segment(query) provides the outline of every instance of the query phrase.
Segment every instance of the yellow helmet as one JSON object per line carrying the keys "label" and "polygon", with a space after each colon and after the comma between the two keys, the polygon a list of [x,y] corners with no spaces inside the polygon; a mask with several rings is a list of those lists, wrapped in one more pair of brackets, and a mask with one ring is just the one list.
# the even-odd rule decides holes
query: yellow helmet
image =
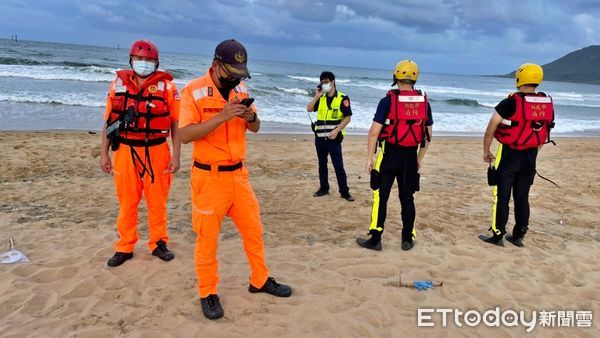
{"label": "yellow helmet", "polygon": [[416,82],[418,78],[419,74],[418,65],[414,61],[410,60],[401,60],[396,66],[393,73],[395,80],[411,80]]}
{"label": "yellow helmet", "polygon": [[525,63],[518,68],[515,73],[516,86],[517,88],[523,85],[531,84],[538,85],[542,82],[543,78],[543,71],[542,67],[536,64],[529,63]]}

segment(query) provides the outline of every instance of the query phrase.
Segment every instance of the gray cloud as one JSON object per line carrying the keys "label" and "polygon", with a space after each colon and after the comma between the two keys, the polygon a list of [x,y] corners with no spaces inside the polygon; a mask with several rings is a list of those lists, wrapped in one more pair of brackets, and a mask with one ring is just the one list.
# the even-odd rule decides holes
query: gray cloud
{"label": "gray cloud", "polygon": [[[314,55],[328,55],[329,63],[359,65],[366,55],[383,64],[371,65],[385,67],[395,59],[394,55],[412,55],[428,60],[437,71],[460,72],[503,72],[524,60],[547,62],[568,52],[592,44],[600,44],[600,2],[589,0],[569,1],[513,0],[501,1],[459,0],[405,0],[401,1],[365,0],[330,1],[324,0],[210,0],[201,2],[162,0],[149,1],[83,0],[30,1],[6,0],[0,4],[4,19],[0,24],[0,30],[8,32],[19,31],[36,39],[99,44],[144,36],[152,36],[173,50],[188,51],[202,51],[195,42],[204,41],[215,43],[223,39],[233,37],[257,49],[261,48],[280,58],[315,63]],[[286,53],[275,52],[281,48],[285,49]]]}

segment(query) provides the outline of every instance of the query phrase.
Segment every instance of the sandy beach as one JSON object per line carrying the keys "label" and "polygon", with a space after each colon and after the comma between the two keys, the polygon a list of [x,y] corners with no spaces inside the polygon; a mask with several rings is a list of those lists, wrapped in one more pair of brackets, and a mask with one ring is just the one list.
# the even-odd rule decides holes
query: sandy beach
{"label": "sandy beach", "polygon": [[[531,222],[525,248],[485,246],[476,236],[488,232],[493,194],[485,179],[486,166],[481,160],[480,138],[434,137],[422,173],[421,192],[417,193],[416,247],[408,252],[400,250],[400,206],[393,188],[382,252],[366,251],[355,244],[356,237],[366,235],[370,218],[371,193],[365,167],[366,136],[353,136],[344,140],[344,158],[350,188],[357,201],[349,204],[336,193],[317,199],[311,196],[318,187],[317,164],[312,135],[253,134],[249,139],[247,167],[262,210],[267,260],[273,276],[294,288],[294,295],[286,300],[247,292],[249,269],[237,229],[228,218],[224,223],[219,251],[221,282],[219,292],[226,316],[214,323],[204,318],[199,306],[193,260],[195,235],[192,230],[189,191],[191,145],[182,146],[182,168],[174,178],[169,201],[169,246],[177,256],[169,264],[159,260],[146,249],[147,224],[145,203],[141,204],[138,242],[134,258],[116,269],[105,266],[117,237],[115,224],[118,208],[112,178],[98,169],[100,135],[86,132],[0,132],[0,253],[9,250],[9,239],[13,236],[16,248],[27,255],[32,262],[0,266],[0,337],[283,337],[380,337],[471,336],[516,337],[526,335],[526,327],[457,327],[452,321],[444,328],[439,315],[433,315],[434,328],[417,327],[417,308],[444,308],[485,311],[491,309],[525,311],[529,320],[533,311],[593,311],[593,327],[541,327],[539,321],[532,337],[600,337],[600,263],[600,184],[598,180],[600,157],[600,138],[558,138],[557,146],[547,145],[538,156],[538,172],[560,184],[560,190],[537,177],[530,196]],[[426,291],[392,286],[401,273],[403,281],[430,279],[444,282],[444,286]],[[330,164],[330,183],[335,193],[335,176]],[[507,228],[511,229],[515,222],[511,214]]]}

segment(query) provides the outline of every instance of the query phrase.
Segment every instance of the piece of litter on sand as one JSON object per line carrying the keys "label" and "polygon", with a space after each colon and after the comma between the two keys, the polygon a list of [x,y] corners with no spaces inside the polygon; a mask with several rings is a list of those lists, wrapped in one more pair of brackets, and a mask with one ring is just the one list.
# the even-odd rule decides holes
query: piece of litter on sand
{"label": "piece of litter on sand", "polygon": [[29,260],[26,255],[19,251],[14,249],[14,242],[12,237],[10,240],[10,251],[2,253],[0,253],[0,264],[8,264],[25,262],[29,262]]}
{"label": "piece of litter on sand", "polygon": [[389,282],[384,285],[399,287],[415,288],[420,291],[431,289],[435,287],[443,286],[444,282],[443,281],[439,282],[432,281],[428,280],[421,280],[413,282],[402,282],[401,275],[400,273],[398,281]]}
{"label": "piece of litter on sand", "polygon": [[426,280],[428,281],[415,281],[414,283],[414,287],[419,290],[421,291],[434,288],[433,287],[433,283],[434,282]]}

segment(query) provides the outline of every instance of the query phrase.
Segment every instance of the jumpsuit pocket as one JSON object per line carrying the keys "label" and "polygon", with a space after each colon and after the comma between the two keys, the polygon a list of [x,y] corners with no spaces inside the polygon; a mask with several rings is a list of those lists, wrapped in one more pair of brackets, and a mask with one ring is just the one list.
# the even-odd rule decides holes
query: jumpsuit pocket
{"label": "jumpsuit pocket", "polygon": [[417,172],[412,172],[408,171],[405,173],[405,177],[403,191],[406,192],[411,193],[411,194],[415,192],[420,191],[420,174]]}

